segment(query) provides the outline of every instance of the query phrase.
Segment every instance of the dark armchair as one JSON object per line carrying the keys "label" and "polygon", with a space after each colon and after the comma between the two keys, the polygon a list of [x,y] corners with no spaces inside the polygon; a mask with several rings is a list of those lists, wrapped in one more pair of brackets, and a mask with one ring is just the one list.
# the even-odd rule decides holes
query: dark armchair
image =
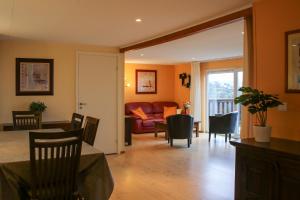
{"label": "dark armchair", "polygon": [[173,139],[187,139],[188,143],[188,146],[189,148],[192,141],[192,135],[194,124],[194,118],[188,115],[184,115],[178,114],[180,115],[174,115],[167,117],[168,133],[171,147],[172,145],[173,147]]}
{"label": "dark armchair", "polygon": [[238,112],[234,112],[223,115],[209,116],[209,142],[211,138],[211,134],[214,133],[216,139],[216,134],[225,134],[225,142],[227,142],[227,135],[229,135],[229,139],[231,139],[231,133],[234,133],[236,128],[238,116]]}

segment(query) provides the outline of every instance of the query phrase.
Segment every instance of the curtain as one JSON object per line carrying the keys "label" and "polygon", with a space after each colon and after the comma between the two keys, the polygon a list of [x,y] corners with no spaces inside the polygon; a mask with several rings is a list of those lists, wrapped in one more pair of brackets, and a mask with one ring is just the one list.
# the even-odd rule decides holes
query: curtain
{"label": "curtain", "polygon": [[200,63],[198,62],[194,62],[192,63],[191,64],[191,85],[190,94],[191,110],[191,114],[194,118],[194,121],[201,121],[201,92],[200,73]]}
{"label": "curtain", "polygon": [[[244,21],[244,54],[243,52],[244,57],[243,78],[243,86],[253,86],[253,80],[254,74],[253,70],[254,62],[253,63],[254,58],[253,37],[253,22],[252,17],[246,17]],[[253,137],[252,130],[252,118],[250,114],[248,113],[247,108],[243,107],[242,106],[241,127],[240,138],[249,138]]]}

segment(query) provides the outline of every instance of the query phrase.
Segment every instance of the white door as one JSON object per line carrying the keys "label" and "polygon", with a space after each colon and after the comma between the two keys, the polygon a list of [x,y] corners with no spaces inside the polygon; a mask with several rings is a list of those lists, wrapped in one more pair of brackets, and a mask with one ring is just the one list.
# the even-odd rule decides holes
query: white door
{"label": "white door", "polygon": [[117,153],[117,77],[117,71],[118,59],[117,55],[112,54],[98,54],[79,52],[77,55],[77,112],[85,116],[92,116],[100,119],[99,125],[95,141],[94,146],[107,154],[113,153]]}

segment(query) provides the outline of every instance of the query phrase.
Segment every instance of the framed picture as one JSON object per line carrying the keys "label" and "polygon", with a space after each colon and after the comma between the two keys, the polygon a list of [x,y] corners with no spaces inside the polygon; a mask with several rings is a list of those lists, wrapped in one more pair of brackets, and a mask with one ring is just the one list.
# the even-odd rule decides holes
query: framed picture
{"label": "framed picture", "polygon": [[53,77],[54,59],[45,59],[25,58],[16,58],[16,96],[23,96],[46,95],[54,95],[53,88]]}
{"label": "framed picture", "polygon": [[136,70],[136,93],[139,94],[156,94],[157,92],[157,71],[155,70]]}
{"label": "framed picture", "polygon": [[286,92],[291,93],[300,93],[300,29],[291,31],[285,33],[286,47]]}

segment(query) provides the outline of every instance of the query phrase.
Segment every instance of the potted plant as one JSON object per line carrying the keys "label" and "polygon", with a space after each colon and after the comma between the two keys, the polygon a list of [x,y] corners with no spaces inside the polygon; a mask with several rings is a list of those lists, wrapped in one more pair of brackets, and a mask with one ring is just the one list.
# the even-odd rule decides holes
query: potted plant
{"label": "potted plant", "polygon": [[188,101],[183,104],[184,110],[184,114],[189,114],[189,113],[188,109],[189,110],[191,106],[191,103]]}
{"label": "potted plant", "polygon": [[267,126],[267,123],[268,109],[276,107],[283,104],[279,100],[277,96],[266,94],[262,91],[257,90],[250,87],[242,87],[238,90],[243,94],[233,100],[235,104],[241,103],[240,104],[247,107],[249,113],[256,116],[257,122],[258,123],[253,126],[253,131],[255,139],[255,141],[260,142],[269,142],[270,140],[271,132],[272,130],[270,126]]}
{"label": "potted plant", "polygon": [[45,102],[41,102],[39,101],[37,102],[32,102],[29,107],[29,110],[34,112],[38,113],[40,118],[40,123],[42,120],[42,114],[47,108],[47,106],[43,103]]}

